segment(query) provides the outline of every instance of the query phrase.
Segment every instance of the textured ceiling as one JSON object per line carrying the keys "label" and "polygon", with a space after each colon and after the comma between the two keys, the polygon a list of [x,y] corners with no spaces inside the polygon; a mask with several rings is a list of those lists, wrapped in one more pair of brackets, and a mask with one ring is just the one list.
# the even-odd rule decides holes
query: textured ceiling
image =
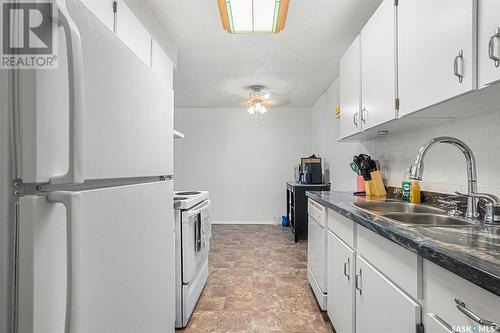
{"label": "textured ceiling", "polygon": [[248,86],[254,84],[264,85],[276,104],[282,106],[311,106],[338,75],[338,60],[349,44],[359,32],[381,1],[375,0],[291,0],[285,29],[280,34],[258,35],[231,35],[222,29],[216,0],[146,0],[178,50],[178,65],[174,81],[176,107],[231,107],[244,105],[249,90]]}

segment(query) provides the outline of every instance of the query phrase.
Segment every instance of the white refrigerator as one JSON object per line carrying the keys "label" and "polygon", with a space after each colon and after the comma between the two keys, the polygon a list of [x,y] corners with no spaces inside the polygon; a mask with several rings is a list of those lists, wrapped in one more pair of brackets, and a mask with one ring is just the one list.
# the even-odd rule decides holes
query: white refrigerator
{"label": "white refrigerator", "polygon": [[0,70],[1,89],[0,194],[0,271],[0,331],[53,333],[140,332],[173,332],[175,319],[175,238],[173,204],[173,91],[78,0],[59,1],[59,14],[53,25],[58,29],[59,68],[55,70]]}

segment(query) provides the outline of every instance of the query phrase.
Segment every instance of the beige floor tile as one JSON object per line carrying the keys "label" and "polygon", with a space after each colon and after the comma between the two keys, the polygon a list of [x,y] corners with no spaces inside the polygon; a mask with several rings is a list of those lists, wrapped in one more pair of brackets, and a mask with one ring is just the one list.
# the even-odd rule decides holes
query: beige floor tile
{"label": "beige floor tile", "polygon": [[283,330],[280,317],[279,312],[275,311],[252,311],[250,318],[251,330],[255,331],[278,332]]}
{"label": "beige floor tile", "polygon": [[250,320],[251,316],[250,312],[224,312],[221,317],[220,323],[217,331],[224,332],[249,332],[251,328]]}
{"label": "beige floor tile", "polygon": [[212,332],[218,328],[222,313],[221,312],[205,311],[197,311],[192,315],[184,332]]}
{"label": "beige floor tile", "polygon": [[209,279],[186,329],[178,331],[183,333],[232,332],[266,333],[279,332],[302,333],[325,332],[335,332],[325,312],[321,312],[307,280],[307,242],[294,243],[291,231],[277,226],[247,225],[214,225],[209,258]]}
{"label": "beige floor tile", "polygon": [[198,302],[195,309],[197,311],[216,311],[221,312],[224,308],[226,298],[224,297],[211,297],[204,295],[203,295]]}
{"label": "beige floor tile", "polygon": [[242,284],[236,284],[228,287],[227,297],[232,298],[248,300],[253,298],[253,287],[250,287],[250,284],[240,285]]}
{"label": "beige floor tile", "polygon": [[226,300],[224,308],[224,312],[233,312],[250,311],[251,309],[252,300],[251,298],[247,298],[227,297]]}

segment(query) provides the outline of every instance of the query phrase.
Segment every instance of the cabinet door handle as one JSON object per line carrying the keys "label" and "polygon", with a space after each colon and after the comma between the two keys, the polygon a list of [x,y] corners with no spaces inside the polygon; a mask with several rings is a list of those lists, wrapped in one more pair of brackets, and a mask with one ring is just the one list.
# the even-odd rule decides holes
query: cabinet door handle
{"label": "cabinet door handle", "polygon": [[366,122],[368,112],[367,111],[365,107],[363,107],[361,114],[361,120],[364,125]]}
{"label": "cabinet door handle", "polygon": [[497,323],[486,319],[483,319],[468,309],[463,301],[459,299],[455,299],[456,306],[458,310],[477,323],[483,326],[492,327],[496,332],[500,332],[500,324]]}
{"label": "cabinet door handle", "polygon": [[463,81],[463,50],[460,50],[459,54],[455,57],[454,62],[454,75],[458,77],[460,83],[464,82]]}
{"label": "cabinet door handle", "polygon": [[495,39],[499,39],[499,44],[500,42],[500,28],[497,28],[494,35],[491,36],[489,40],[488,49],[488,54],[490,59],[494,61],[495,67],[499,67],[500,63],[500,54],[495,54]]}
{"label": "cabinet door handle", "polygon": [[353,116],[353,122],[357,128],[358,126],[358,113],[356,112]]}
{"label": "cabinet door handle", "polygon": [[355,287],[359,292],[360,296],[362,293],[362,285],[361,287],[362,279],[362,272],[360,268],[359,273],[360,274],[356,274],[355,279]]}
{"label": "cabinet door handle", "polygon": [[347,258],[347,263],[346,261],[343,265],[343,270],[344,274],[347,278],[347,280],[350,280],[349,267],[350,269],[350,258]]}

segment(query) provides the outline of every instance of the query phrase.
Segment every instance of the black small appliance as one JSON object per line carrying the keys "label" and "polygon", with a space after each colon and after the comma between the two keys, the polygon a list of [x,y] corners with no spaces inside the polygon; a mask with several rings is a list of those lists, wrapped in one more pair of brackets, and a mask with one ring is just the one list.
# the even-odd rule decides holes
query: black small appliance
{"label": "black small appliance", "polygon": [[305,163],[303,173],[306,176],[301,179],[303,184],[321,184],[323,183],[322,174],[322,168],[321,163]]}

